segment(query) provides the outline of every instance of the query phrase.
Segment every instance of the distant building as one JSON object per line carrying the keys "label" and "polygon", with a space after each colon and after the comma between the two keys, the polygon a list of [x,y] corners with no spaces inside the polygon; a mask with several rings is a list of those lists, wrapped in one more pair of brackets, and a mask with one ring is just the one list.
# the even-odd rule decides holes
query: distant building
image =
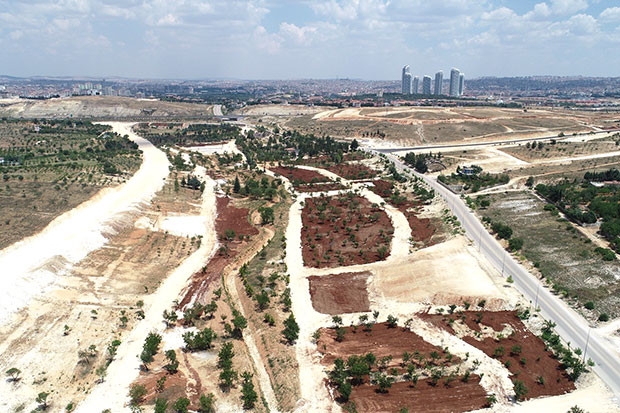
{"label": "distant building", "polygon": [[422,86],[422,94],[427,95],[431,95],[431,81],[432,81],[430,76],[427,75],[423,77]]}
{"label": "distant building", "polygon": [[459,89],[460,91],[460,75],[461,75],[459,70],[455,68],[453,68],[452,70],[451,68],[450,79],[450,83],[449,96],[452,97],[456,97],[460,96]]}
{"label": "distant building", "polygon": [[438,71],[435,76],[434,89],[434,94],[437,96],[442,95],[443,75],[443,71]]}
{"label": "distant building", "polygon": [[462,73],[460,73],[459,78],[459,96],[462,96],[464,92],[464,74]]}
{"label": "distant building", "polygon": [[412,78],[409,65],[405,65],[402,70],[402,76],[401,80],[402,84],[401,86],[402,94],[411,94]]}
{"label": "distant building", "polygon": [[418,94],[419,92],[419,76],[415,76],[413,79],[412,88],[412,93],[414,94]]}

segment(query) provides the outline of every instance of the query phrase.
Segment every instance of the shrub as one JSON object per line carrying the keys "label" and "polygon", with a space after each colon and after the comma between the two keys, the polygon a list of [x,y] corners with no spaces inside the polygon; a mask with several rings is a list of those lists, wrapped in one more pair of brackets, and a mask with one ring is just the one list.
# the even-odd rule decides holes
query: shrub
{"label": "shrub", "polygon": [[591,301],[589,301],[584,304],[584,307],[589,310],[593,310],[595,307],[594,303]]}
{"label": "shrub", "polygon": [[520,250],[523,246],[524,241],[520,238],[510,238],[509,241],[509,250],[514,252]]}
{"label": "shrub", "polygon": [[598,321],[602,322],[606,322],[609,321],[610,318],[608,314],[606,313],[601,313],[598,318]]}

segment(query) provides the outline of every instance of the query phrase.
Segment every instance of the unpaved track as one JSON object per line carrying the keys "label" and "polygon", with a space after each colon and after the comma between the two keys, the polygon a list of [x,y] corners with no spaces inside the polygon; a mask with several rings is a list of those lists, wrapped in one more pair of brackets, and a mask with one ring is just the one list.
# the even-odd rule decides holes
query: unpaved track
{"label": "unpaved track", "polygon": [[216,245],[215,227],[216,203],[214,189],[216,182],[205,176],[207,180],[205,189],[203,193],[202,215],[211,218],[206,220],[206,230],[200,248],[196,251],[171,273],[154,294],[145,298],[145,319],[138,323],[134,329],[128,334],[119,348],[114,362],[109,366],[106,381],[95,388],[85,401],[80,404],[76,412],[90,413],[100,411],[105,408],[110,408],[112,412],[131,411],[128,407],[128,391],[131,384],[139,374],[140,363],[137,357],[140,353],[145,339],[150,332],[163,333],[165,327],[162,317],[163,311],[170,308],[188,282],[193,273],[197,272],[214,253]]}

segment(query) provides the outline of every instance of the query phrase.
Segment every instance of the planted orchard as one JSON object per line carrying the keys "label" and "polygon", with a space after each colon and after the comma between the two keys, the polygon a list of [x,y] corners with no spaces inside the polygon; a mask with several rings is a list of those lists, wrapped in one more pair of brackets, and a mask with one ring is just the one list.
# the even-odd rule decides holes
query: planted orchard
{"label": "planted orchard", "polygon": [[334,197],[328,197],[322,194],[318,197],[306,199],[302,214],[302,252],[305,265],[318,268],[341,266],[374,262],[385,259],[389,255],[393,228],[390,220],[386,213],[378,206],[352,192],[348,192]]}
{"label": "planted orchard", "polygon": [[447,348],[441,348],[428,343],[407,328],[399,327],[397,318],[388,315],[388,322],[377,323],[378,312],[372,316],[360,315],[359,323],[344,328],[342,320],[338,315],[332,318],[334,325],[330,328],[320,329],[317,334],[317,350],[324,355],[321,360],[328,370],[328,385],[332,388],[335,399],[345,407],[354,405],[358,412],[395,411],[404,408],[414,411],[433,411],[442,412],[475,410],[484,407],[487,403],[486,391],[479,385],[480,377],[475,372],[475,367],[465,367],[459,358],[451,354]]}

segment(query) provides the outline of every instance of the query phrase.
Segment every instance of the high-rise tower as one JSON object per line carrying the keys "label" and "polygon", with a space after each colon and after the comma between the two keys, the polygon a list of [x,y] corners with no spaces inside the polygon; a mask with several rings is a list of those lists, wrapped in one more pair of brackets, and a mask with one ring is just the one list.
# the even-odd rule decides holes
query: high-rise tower
{"label": "high-rise tower", "polygon": [[464,91],[464,73],[460,73],[459,78],[459,96],[462,96]]}
{"label": "high-rise tower", "polygon": [[443,71],[438,71],[435,76],[434,89],[434,94],[437,96],[442,95],[443,75]]}
{"label": "high-rise tower", "polygon": [[452,97],[456,97],[460,96],[460,78],[461,74],[459,70],[455,68],[451,68],[450,79],[450,86],[449,95]]}
{"label": "high-rise tower", "polygon": [[422,86],[422,93],[425,95],[431,95],[431,83],[432,81],[430,76],[426,75],[423,77]]}
{"label": "high-rise tower", "polygon": [[419,92],[419,76],[415,76],[413,79],[412,92],[414,94],[418,94]]}
{"label": "high-rise tower", "polygon": [[402,84],[401,86],[402,94],[411,94],[412,78],[409,65],[405,65],[402,70]]}

